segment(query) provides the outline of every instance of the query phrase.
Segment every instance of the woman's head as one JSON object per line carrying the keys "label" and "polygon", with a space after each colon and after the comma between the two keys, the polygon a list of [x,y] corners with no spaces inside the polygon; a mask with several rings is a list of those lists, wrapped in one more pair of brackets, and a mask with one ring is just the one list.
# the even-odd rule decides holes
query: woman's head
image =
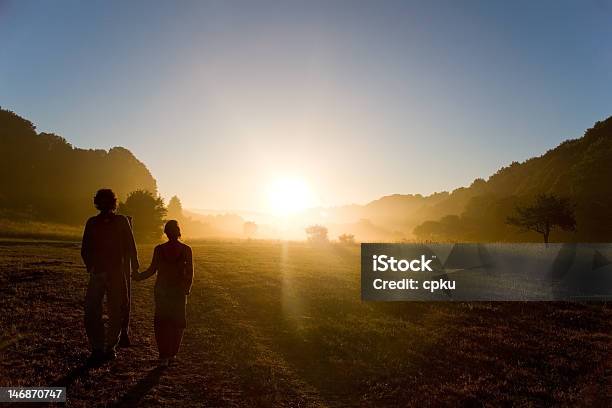
{"label": "woman's head", "polygon": [[107,212],[114,211],[117,207],[117,198],[114,192],[110,189],[99,189],[94,197],[94,204],[97,209],[102,212]]}
{"label": "woman's head", "polygon": [[164,228],[164,232],[168,238],[168,239],[173,240],[174,240],[178,239],[181,235],[180,227],[179,226],[178,221],[174,220],[171,220],[167,221]]}

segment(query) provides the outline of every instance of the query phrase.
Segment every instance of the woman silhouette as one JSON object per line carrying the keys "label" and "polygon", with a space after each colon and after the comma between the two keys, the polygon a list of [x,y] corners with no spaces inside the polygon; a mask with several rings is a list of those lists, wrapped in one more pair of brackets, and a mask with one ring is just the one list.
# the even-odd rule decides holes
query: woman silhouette
{"label": "woman silhouette", "polygon": [[155,313],[154,320],[155,336],[158,348],[161,366],[168,366],[169,362],[174,359],[179,350],[184,330],[186,326],[186,309],[187,297],[190,293],[193,279],[193,273],[192,251],[190,247],[179,241],[181,234],[177,220],[170,220],[165,224],[164,231],[169,241],[155,247],[152,261],[150,267],[145,271],[133,275],[134,280],[140,281],[148,278],[157,272],[154,294],[155,300]]}

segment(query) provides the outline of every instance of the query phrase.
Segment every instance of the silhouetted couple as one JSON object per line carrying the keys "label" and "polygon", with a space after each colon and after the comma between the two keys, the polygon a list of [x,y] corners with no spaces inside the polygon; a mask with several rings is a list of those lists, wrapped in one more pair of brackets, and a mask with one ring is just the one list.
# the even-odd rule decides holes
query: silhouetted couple
{"label": "silhouetted couple", "polygon": [[[192,249],[179,241],[181,234],[178,222],[173,220],[167,222],[164,229],[169,241],[156,247],[151,265],[146,271],[139,273],[139,265],[137,251],[129,217],[116,214],[117,198],[111,189],[101,189],[95,194],[94,204],[100,213],[86,222],[83,238],[81,252],[82,257],[90,276],[85,301],[85,327],[92,352],[88,360],[88,365],[97,366],[108,360],[116,358],[116,347],[130,347],[130,341],[128,336],[130,315],[131,293],[130,277],[136,280],[143,280],[157,273],[157,279],[155,285],[155,336],[159,351],[160,365],[167,366],[178,352],[186,322],[186,298],[190,292],[193,278]],[[108,323],[106,329],[102,319],[103,301],[106,296]]]}

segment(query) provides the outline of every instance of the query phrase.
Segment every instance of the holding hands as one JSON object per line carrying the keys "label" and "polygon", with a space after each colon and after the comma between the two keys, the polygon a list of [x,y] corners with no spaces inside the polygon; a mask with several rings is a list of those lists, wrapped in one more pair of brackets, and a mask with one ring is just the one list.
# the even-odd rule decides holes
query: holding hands
{"label": "holding hands", "polygon": [[137,269],[132,272],[131,276],[134,281],[141,281],[146,279],[150,277],[155,273],[155,269],[149,268],[143,272],[139,272]]}
{"label": "holding hands", "polygon": [[139,281],[143,280],[142,275],[138,270],[133,270],[131,274],[131,276],[132,280],[137,281]]}

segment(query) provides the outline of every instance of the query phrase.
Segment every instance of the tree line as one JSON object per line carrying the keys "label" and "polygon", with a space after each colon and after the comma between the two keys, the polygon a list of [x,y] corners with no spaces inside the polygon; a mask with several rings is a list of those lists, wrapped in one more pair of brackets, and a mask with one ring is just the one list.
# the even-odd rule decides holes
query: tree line
{"label": "tree line", "polygon": [[92,196],[98,188],[112,187],[119,199],[125,201],[130,191],[145,190],[157,195],[156,181],[145,165],[141,162],[127,149],[120,147],[115,147],[109,150],[78,149],[74,147],[61,136],[49,133],[37,133],[34,124],[11,111],[0,108],[0,217],[15,220],[31,220],[76,225],[82,224],[92,212]]}

